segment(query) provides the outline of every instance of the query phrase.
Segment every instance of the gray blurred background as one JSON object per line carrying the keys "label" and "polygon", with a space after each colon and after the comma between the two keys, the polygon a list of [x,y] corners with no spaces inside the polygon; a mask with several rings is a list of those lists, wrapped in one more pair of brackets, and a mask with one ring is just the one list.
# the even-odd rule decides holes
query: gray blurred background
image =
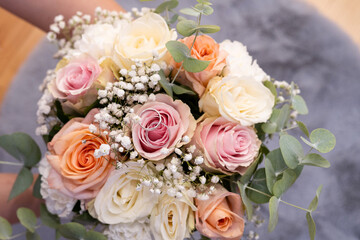
{"label": "gray blurred background", "polygon": [[[290,0],[214,0],[215,13],[210,17],[204,17],[204,23],[221,25],[222,30],[212,36],[219,42],[225,39],[238,40],[247,45],[250,53],[257,59],[260,66],[270,75],[278,80],[295,81],[302,90],[302,95],[308,104],[310,115],[299,118],[306,123],[311,130],[321,126],[330,130],[337,136],[337,144],[335,150],[325,156],[333,164],[329,170],[311,167],[305,168],[300,178],[290,190],[284,195],[283,200],[305,207],[310,203],[318,186],[324,184],[318,210],[313,214],[318,228],[316,239],[325,240],[339,239],[352,240],[360,240],[360,195],[359,191],[360,181],[360,165],[358,151],[360,143],[360,93],[360,52],[352,41],[332,23],[322,17],[313,9],[300,1]],[[33,52],[16,76],[5,98],[0,115],[0,134],[22,131],[34,136],[44,149],[44,145],[41,139],[35,136],[37,101],[40,97],[37,86],[41,83],[47,69],[52,68],[57,64],[52,58],[55,47],[43,40]],[[302,240],[309,239],[305,216],[305,212],[280,203],[279,224],[273,233],[267,233],[267,222],[258,230],[261,239],[278,240],[285,239]],[[121,1],[122,6],[128,11],[133,7],[154,6],[153,3],[141,3],[137,1]],[[42,239],[54,239],[54,232],[49,232],[45,227],[40,230]],[[17,172],[19,168],[0,165],[0,172]],[[13,159],[0,149],[0,160],[13,161]],[[195,0],[181,0],[182,7],[194,4]],[[267,220],[267,208],[263,207],[261,213]],[[22,231],[17,226],[16,231]]]}

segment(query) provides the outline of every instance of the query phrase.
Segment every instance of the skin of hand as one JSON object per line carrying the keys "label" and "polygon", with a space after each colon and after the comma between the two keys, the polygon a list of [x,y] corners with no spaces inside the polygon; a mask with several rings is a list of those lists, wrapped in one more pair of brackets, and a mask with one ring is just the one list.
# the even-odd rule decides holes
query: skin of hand
{"label": "skin of hand", "polygon": [[3,8],[36,26],[46,32],[49,30],[49,25],[53,23],[54,17],[60,14],[64,16],[66,20],[67,19],[74,15],[77,11],[81,11],[82,13],[91,15],[93,16],[95,8],[99,6],[104,9],[115,11],[125,11],[116,1],[112,0],[75,0],[33,0],[29,1],[19,0],[0,0],[0,7]]}

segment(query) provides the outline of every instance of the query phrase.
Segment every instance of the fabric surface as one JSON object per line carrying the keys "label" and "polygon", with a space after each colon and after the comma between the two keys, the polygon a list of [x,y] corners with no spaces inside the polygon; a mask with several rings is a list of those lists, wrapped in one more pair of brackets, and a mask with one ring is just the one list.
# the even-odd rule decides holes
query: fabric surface
{"label": "fabric surface", "polygon": [[[356,154],[360,143],[360,110],[359,106],[360,100],[360,54],[358,49],[341,30],[318,14],[315,10],[301,2],[293,0],[225,0],[214,3],[215,12],[213,16],[204,18],[204,23],[215,23],[221,26],[222,30],[214,36],[220,42],[226,38],[243,42],[262,68],[270,75],[278,80],[295,81],[302,88],[302,95],[308,103],[310,115],[299,118],[308,124],[309,129],[323,127],[331,130],[337,138],[337,145],[334,151],[325,155],[332,165],[330,169],[305,168],[300,178],[282,199],[288,202],[305,207],[310,203],[318,186],[324,184],[318,210],[313,214],[318,228],[316,239],[340,239],[353,240],[360,239],[359,217],[360,195],[357,190],[360,183],[360,163]],[[0,134],[22,131],[34,135],[36,124],[36,103],[40,96],[38,89],[47,69],[54,67],[57,63],[50,58],[56,49],[43,40],[34,51],[18,73],[4,101],[0,116]],[[273,233],[267,233],[266,221],[263,227],[257,230],[260,234],[260,239],[268,239],[272,240],[287,239],[300,240],[309,239],[305,212],[280,203],[279,224]],[[142,6],[138,1],[121,1],[125,9]],[[44,239],[54,239],[54,233],[44,228],[40,231]],[[0,166],[2,172],[16,172],[19,168]],[[12,161],[12,158],[1,150],[0,160]],[[194,0],[181,0],[181,5],[195,4]],[[267,207],[262,207],[262,213],[267,220]],[[38,142],[44,146],[39,137]],[[151,2],[145,5],[151,6]]]}

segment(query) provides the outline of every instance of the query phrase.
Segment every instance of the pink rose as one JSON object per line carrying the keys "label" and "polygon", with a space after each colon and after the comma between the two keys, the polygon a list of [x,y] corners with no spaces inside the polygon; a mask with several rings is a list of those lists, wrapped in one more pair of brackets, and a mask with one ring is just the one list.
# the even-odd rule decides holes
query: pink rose
{"label": "pink rose", "polygon": [[134,113],[141,117],[141,122],[132,124],[132,137],[135,148],[141,156],[150,160],[160,160],[171,154],[175,150],[175,144],[179,146],[186,143],[181,141],[184,136],[191,138],[196,127],[196,122],[190,111],[190,108],[180,100],[174,100],[166,94],[157,94],[155,101],[147,103],[143,105],[138,105],[134,107]]}
{"label": "pink rose", "polygon": [[201,234],[210,238],[219,238],[223,240],[228,239],[238,240],[242,237],[244,229],[244,213],[241,199],[239,195],[228,191],[220,185],[216,185],[216,189],[208,200],[203,200],[195,199],[197,210],[195,214],[196,220],[196,228]]}
{"label": "pink rose", "polygon": [[237,172],[241,174],[245,173],[246,169],[254,160],[257,156],[261,143],[252,127],[246,127],[236,123],[229,121],[222,117],[218,118],[207,118],[198,125],[194,137],[195,144],[205,153],[205,165],[212,169],[218,170],[227,174]]}
{"label": "pink rose", "polygon": [[72,59],[68,64],[61,68],[56,72],[56,77],[49,85],[49,90],[55,98],[62,99],[66,99],[74,104],[78,101],[80,97],[86,94],[100,74],[102,70],[97,61],[97,60],[89,56],[83,56],[76,58]]}
{"label": "pink rose", "polygon": [[[197,37],[191,52],[191,56],[199,60],[210,61],[210,63],[206,69],[200,72],[194,73],[186,72],[179,77],[177,81],[185,85],[190,87],[200,96],[202,95],[206,88],[210,80],[217,75],[221,73],[226,64],[226,58],[229,54],[225,51],[220,49],[220,46],[214,39],[207,35],[202,35]],[[179,41],[185,44],[189,49],[193,45],[194,35],[180,40]],[[176,62],[172,61],[173,66],[178,69],[181,64]],[[175,73],[178,71],[172,71]]]}
{"label": "pink rose", "polygon": [[94,121],[94,115],[99,111],[93,108],[88,114],[85,119],[81,118],[73,118],[57,133],[48,145],[48,149],[50,153],[46,156],[49,163],[52,167],[48,178],[49,188],[56,189],[69,196],[78,199],[89,199],[94,198],[105,183],[109,175],[114,168],[111,161],[110,156],[106,156],[96,159],[93,154],[95,150],[99,148],[101,144],[107,144],[107,139],[103,136],[99,136],[94,134],[89,131],[89,125]]}

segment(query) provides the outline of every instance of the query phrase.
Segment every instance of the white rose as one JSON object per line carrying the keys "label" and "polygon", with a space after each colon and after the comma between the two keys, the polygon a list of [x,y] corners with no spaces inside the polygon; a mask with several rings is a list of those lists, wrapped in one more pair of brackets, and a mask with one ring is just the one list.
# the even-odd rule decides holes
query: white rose
{"label": "white rose", "polygon": [[155,239],[172,240],[182,240],[187,237],[190,237],[190,233],[194,226],[194,212],[196,209],[192,199],[185,199],[185,197],[178,199],[165,194],[160,197],[159,202],[152,211],[150,219],[150,227],[152,232]]}
{"label": "white rose", "polygon": [[103,223],[109,224],[128,223],[141,219],[149,215],[157,201],[156,195],[151,193],[148,188],[142,187],[140,191],[135,190],[140,181],[140,179],[145,176],[149,175],[148,168],[137,162],[127,162],[121,169],[113,171],[105,184],[96,197],[94,202],[88,206],[90,214]]}
{"label": "white rose", "polygon": [[266,122],[271,116],[275,100],[274,96],[269,89],[264,86],[261,82],[256,81],[253,77],[245,76],[242,77],[229,75],[221,79],[220,77],[216,77],[211,80],[204,94],[199,102],[200,109],[212,116],[222,116],[231,121],[238,122],[244,126],[250,126],[257,123]]}
{"label": "white rose", "polygon": [[123,34],[120,34],[115,44],[115,55],[114,59],[120,67],[129,69],[135,59],[149,64],[153,60],[154,52],[156,52],[157,57],[156,62],[164,61],[167,56],[167,50],[165,44],[171,40],[176,40],[177,34],[175,30],[169,30],[168,26],[164,19],[160,15],[153,13],[148,13],[143,16],[135,20],[125,29]]}
{"label": "white rose", "polygon": [[98,24],[86,26],[82,35],[81,39],[75,42],[74,47],[75,45],[75,50],[70,54],[75,55],[79,54],[86,53],[97,59],[108,56],[112,56],[114,47],[114,43],[117,36],[122,33],[124,28],[130,23],[125,20],[119,20],[116,25],[116,27],[110,24]]}
{"label": "white rose", "polygon": [[237,41],[224,40],[220,45],[220,49],[225,51],[229,53],[226,59],[226,67],[224,70],[224,76],[230,75],[243,76],[249,76],[254,77],[257,81],[261,82],[263,81],[270,80],[270,77],[261,69],[257,63],[248,52],[246,46]]}
{"label": "white rose", "polygon": [[47,179],[52,170],[51,166],[48,162],[46,156],[40,161],[39,168],[39,172],[42,176],[41,181],[41,187],[40,192],[42,196],[45,201],[46,206],[50,213],[55,214],[61,217],[67,217],[71,214],[74,207],[77,201],[77,199],[70,197],[55,189],[50,189]]}
{"label": "white rose", "polygon": [[130,240],[128,239],[135,240],[151,240],[151,233],[149,224],[147,222],[143,222],[135,221],[136,222],[128,223],[124,223],[109,225],[108,229],[105,230],[104,233],[107,237],[110,240]]}

